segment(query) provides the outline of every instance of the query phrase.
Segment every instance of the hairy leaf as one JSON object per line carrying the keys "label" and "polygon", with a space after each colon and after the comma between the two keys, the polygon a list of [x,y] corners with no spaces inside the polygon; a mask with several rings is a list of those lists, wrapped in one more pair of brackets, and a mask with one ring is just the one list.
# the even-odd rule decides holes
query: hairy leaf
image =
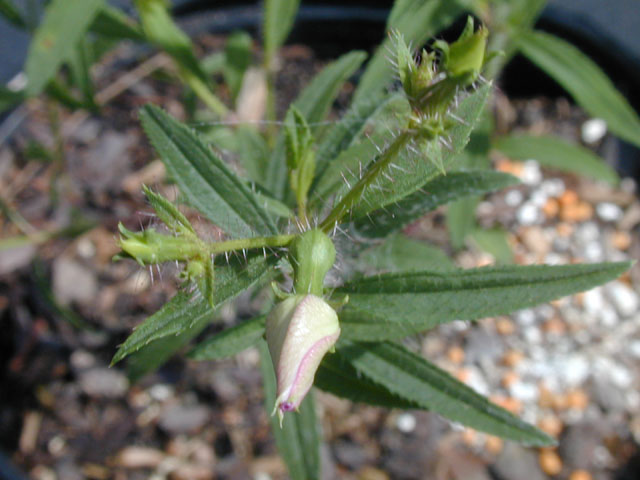
{"label": "hairy leaf", "polygon": [[598,66],[578,49],[566,41],[546,33],[533,31],[522,35],[518,40],[520,49],[525,56],[541,68],[556,81],[588,112],[595,117],[602,118],[612,132],[621,138],[640,147],[640,120],[637,114]]}
{"label": "hairy leaf", "polygon": [[359,234],[369,237],[383,237],[392,232],[397,231],[429,212],[440,206],[464,197],[475,195],[481,195],[519,183],[518,178],[503,173],[485,170],[465,171],[451,172],[445,175],[441,175],[428,182],[418,191],[393,204],[371,216],[359,219],[354,225]]}
{"label": "hairy leaf", "polygon": [[[185,334],[190,339],[188,332],[202,327],[213,318],[214,310],[209,304],[208,300],[199,294],[180,291],[172,300],[163,306],[161,310],[149,317],[140,325],[135,330],[119,348],[112,361],[112,365],[154,341],[166,337]],[[216,268],[216,282],[214,294],[214,302],[217,307],[257,283],[265,274],[273,264],[273,258],[265,259],[261,256],[256,256],[249,260],[246,266],[240,265]]]}
{"label": "hairy leaf", "polygon": [[534,159],[545,166],[586,176],[615,185],[619,180],[615,170],[606,164],[603,159],[599,157],[589,150],[583,147],[569,143],[557,137],[547,136],[515,135],[499,137],[493,143],[493,147],[511,158],[523,160]]}
{"label": "hairy leaf", "polygon": [[189,358],[196,360],[216,360],[232,356],[256,344],[263,337],[265,326],[265,317],[261,316],[240,323],[211,336],[201,342],[188,353]]}
{"label": "hairy leaf", "polygon": [[197,208],[213,222],[233,237],[243,237],[276,234],[277,230],[269,214],[264,210],[254,194],[249,189],[208,147],[201,142],[195,133],[160,109],[150,104],[141,109],[142,124],[153,145],[160,155],[168,171],[190,204]]}
{"label": "hairy leaf", "polygon": [[449,272],[416,272],[379,275],[351,282],[335,290],[336,298],[342,298],[345,294],[349,294],[349,303],[339,312],[343,337],[361,340],[381,340],[399,338],[435,327],[439,324],[456,320],[472,320],[489,316],[506,314],[515,310],[529,307],[567,295],[582,291],[616,278],[630,267],[629,262],[555,266],[515,266],[489,267]]}
{"label": "hairy leaf", "polygon": [[359,264],[366,271],[373,269],[378,272],[394,272],[423,270],[450,271],[456,268],[450,258],[440,249],[426,243],[409,238],[398,232],[386,238],[383,244],[366,251],[361,255]]}
{"label": "hairy leaf", "polygon": [[388,342],[374,343],[353,343],[345,342],[339,349],[340,355],[348,359],[356,370],[372,381],[384,387],[394,394],[422,407],[440,414],[449,419],[488,433],[529,445],[541,446],[555,444],[554,440],[544,433],[519,419],[507,411],[499,407],[434,365],[400,345]]}
{"label": "hairy leaf", "polygon": [[381,385],[360,374],[353,366],[347,357],[343,357],[339,349],[333,354],[326,355],[315,375],[314,386],[338,397],[345,398],[353,402],[359,402],[388,408],[409,409],[417,409],[422,408],[418,403],[410,401],[392,393]]}

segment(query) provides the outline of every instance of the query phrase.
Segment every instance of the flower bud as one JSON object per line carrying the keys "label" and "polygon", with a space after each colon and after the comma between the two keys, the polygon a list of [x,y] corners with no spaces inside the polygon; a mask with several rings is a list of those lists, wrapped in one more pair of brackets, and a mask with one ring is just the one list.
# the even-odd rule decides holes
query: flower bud
{"label": "flower bud", "polygon": [[281,424],[285,412],[296,410],[313,384],[315,373],[323,357],[335,344],[340,334],[340,329],[337,315],[331,306],[321,298],[312,294],[291,296],[275,306],[266,319],[266,338],[277,379],[277,396],[273,413],[277,413]]}

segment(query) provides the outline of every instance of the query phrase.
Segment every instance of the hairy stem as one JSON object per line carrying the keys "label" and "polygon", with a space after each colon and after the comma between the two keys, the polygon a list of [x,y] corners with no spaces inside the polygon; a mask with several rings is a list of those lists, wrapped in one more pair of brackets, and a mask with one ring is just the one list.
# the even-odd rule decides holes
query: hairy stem
{"label": "hairy stem", "polygon": [[280,235],[265,237],[257,237],[237,239],[210,243],[206,244],[209,254],[215,254],[246,249],[252,249],[266,247],[280,247],[288,245],[295,237],[295,235],[288,235]]}
{"label": "hairy stem", "polygon": [[372,185],[381,174],[397,156],[400,152],[409,142],[413,138],[414,132],[407,129],[400,134],[380,155],[368,168],[364,174],[355,185],[340,201],[332,210],[322,223],[320,227],[324,232],[329,232],[336,223],[340,223],[342,220],[360,200],[367,188]]}

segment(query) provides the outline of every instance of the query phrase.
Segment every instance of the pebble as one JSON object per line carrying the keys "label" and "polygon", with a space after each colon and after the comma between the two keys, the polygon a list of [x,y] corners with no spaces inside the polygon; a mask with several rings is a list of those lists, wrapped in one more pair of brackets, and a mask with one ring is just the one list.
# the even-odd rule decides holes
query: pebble
{"label": "pebble", "polygon": [[159,426],[166,432],[170,434],[177,434],[193,432],[200,430],[209,420],[209,409],[201,405],[171,405],[162,412],[159,421]]}
{"label": "pebble", "polygon": [[506,204],[510,207],[515,207],[520,205],[523,201],[524,197],[521,191],[516,189],[513,189],[508,191],[505,195],[504,200]]}
{"label": "pebble", "polygon": [[633,340],[628,344],[627,348],[630,354],[635,357],[639,359],[640,359],[640,340]]}
{"label": "pebble", "polygon": [[520,177],[523,183],[527,185],[534,186],[539,184],[542,180],[542,174],[539,163],[535,160],[528,160],[523,163],[523,168]]}
{"label": "pebble", "polygon": [[533,310],[529,309],[524,309],[516,312],[513,315],[517,323],[522,326],[526,326],[534,324],[536,320],[536,316]]}
{"label": "pebble", "polygon": [[523,472],[526,472],[526,480],[546,480],[546,476],[542,472],[538,463],[534,452],[513,442],[507,442],[504,447],[493,466],[497,477],[505,479],[519,479],[523,478]]}
{"label": "pebble", "polygon": [[516,399],[526,403],[532,403],[538,400],[537,399],[539,394],[537,386],[531,383],[519,381],[515,381],[508,387],[510,395]]}
{"label": "pebble", "polygon": [[531,325],[533,326],[528,326],[522,331],[523,336],[528,343],[536,344],[540,343],[543,339],[542,333],[538,327]]}
{"label": "pebble", "polygon": [[596,287],[584,293],[583,298],[583,308],[589,313],[593,315],[598,314],[604,306],[605,302],[602,289],[601,287]]}
{"label": "pebble", "polygon": [[539,463],[542,471],[548,475],[552,475],[553,476],[559,474],[562,470],[563,465],[561,460],[558,454],[554,450],[545,448],[540,451],[539,458]]}
{"label": "pebble", "polygon": [[409,413],[403,413],[397,416],[396,423],[396,427],[403,433],[410,433],[414,431],[416,427],[416,420],[415,416]]}
{"label": "pebble", "polygon": [[542,190],[535,190],[531,195],[529,201],[536,206],[542,208],[546,204],[548,199],[548,195]]}
{"label": "pebble", "polygon": [[516,216],[519,223],[520,224],[525,226],[529,225],[533,225],[540,222],[541,213],[538,207],[532,203],[526,201],[518,210]]}
{"label": "pebble", "polygon": [[614,222],[619,220],[623,217],[623,212],[621,208],[617,205],[613,203],[609,202],[601,202],[596,207],[596,211],[598,215],[603,221],[608,222]]}
{"label": "pebble", "polygon": [[591,242],[585,246],[583,253],[585,260],[589,262],[599,262],[604,260],[604,250],[600,243],[596,242]]}
{"label": "pebble", "polygon": [[559,197],[564,193],[565,189],[565,184],[563,180],[558,178],[552,178],[543,181],[540,187],[545,194],[550,197]]}
{"label": "pebble", "polygon": [[79,378],[80,387],[84,393],[92,397],[98,397],[115,399],[123,397],[127,391],[129,386],[129,382],[124,374],[118,370],[101,367],[97,367],[81,372]]}
{"label": "pebble", "polygon": [[592,476],[591,475],[588,471],[580,469],[581,470],[574,470],[569,476],[568,480],[592,480]]}
{"label": "pebble", "polygon": [[80,263],[70,258],[62,256],[56,259],[53,264],[53,289],[56,299],[63,305],[68,305],[73,302],[84,303],[88,303],[94,300],[97,294],[98,286],[94,271],[86,267]]}
{"label": "pebble", "polygon": [[631,243],[631,235],[624,231],[614,231],[610,236],[609,239],[610,244],[615,248],[622,251],[626,250],[630,247]]}
{"label": "pebble", "polygon": [[595,143],[602,139],[605,135],[607,131],[607,126],[606,122],[602,119],[598,118],[594,118],[586,121],[582,124],[581,129],[581,137],[584,142],[590,144]]}
{"label": "pebble", "polygon": [[621,316],[628,317],[639,312],[639,301],[638,294],[631,289],[627,284],[618,281],[611,282],[605,287],[608,295]]}
{"label": "pebble", "polygon": [[557,416],[553,415],[547,415],[541,419],[538,423],[538,427],[543,431],[556,439],[560,435],[563,429],[563,424]]}
{"label": "pebble", "polygon": [[590,366],[588,360],[583,356],[579,354],[575,354],[568,357],[561,357],[555,360],[555,364],[559,377],[563,379],[567,386],[574,387],[579,385],[587,379],[590,373]]}

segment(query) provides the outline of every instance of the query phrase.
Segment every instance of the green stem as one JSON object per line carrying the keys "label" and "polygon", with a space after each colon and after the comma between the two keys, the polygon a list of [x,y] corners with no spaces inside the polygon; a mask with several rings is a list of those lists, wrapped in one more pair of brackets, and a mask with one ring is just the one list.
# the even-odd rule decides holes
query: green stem
{"label": "green stem", "polygon": [[237,239],[210,243],[206,244],[209,254],[215,254],[246,249],[252,249],[266,247],[280,247],[288,245],[295,237],[295,235],[288,235],[280,235],[265,237],[257,237]]}
{"label": "green stem", "polygon": [[322,223],[320,227],[324,232],[329,232],[335,224],[340,222],[360,200],[366,189],[372,184],[397,156],[402,149],[407,145],[414,135],[413,131],[407,129],[397,137],[392,144],[388,146],[384,152],[370,165],[365,173],[356,184],[341,200],[332,210]]}

